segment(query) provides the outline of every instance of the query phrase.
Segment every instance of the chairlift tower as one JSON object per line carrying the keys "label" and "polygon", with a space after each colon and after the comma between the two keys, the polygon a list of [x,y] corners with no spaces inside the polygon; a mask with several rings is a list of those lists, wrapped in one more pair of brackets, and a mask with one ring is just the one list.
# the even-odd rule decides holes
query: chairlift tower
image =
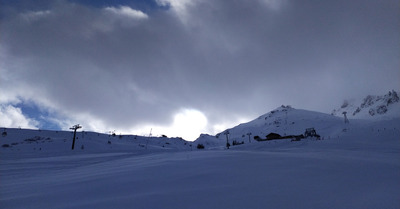
{"label": "chairlift tower", "polygon": [[345,111],[342,113],[344,116],[344,120],[345,124],[349,123],[349,121],[346,114],[348,113]]}
{"label": "chairlift tower", "polygon": [[148,143],[150,137],[152,137],[152,127],[149,134],[149,135],[146,140],[146,144],[145,148],[147,151],[147,147]]}
{"label": "chairlift tower", "polygon": [[229,133],[228,129],[225,133],[224,131],[224,135],[226,135],[227,142],[226,143],[227,149],[229,149]]}
{"label": "chairlift tower", "polygon": [[75,125],[69,129],[74,130],[74,133],[72,147],[72,151],[74,149],[76,134],[76,130],[80,128],[82,128],[82,125],[81,127],[79,124]]}
{"label": "chairlift tower", "polygon": [[249,143],[251,143],[251,141],[250,136],[253,134],[249,132],[248,134],[247,132],[247,134],[249,138]]}

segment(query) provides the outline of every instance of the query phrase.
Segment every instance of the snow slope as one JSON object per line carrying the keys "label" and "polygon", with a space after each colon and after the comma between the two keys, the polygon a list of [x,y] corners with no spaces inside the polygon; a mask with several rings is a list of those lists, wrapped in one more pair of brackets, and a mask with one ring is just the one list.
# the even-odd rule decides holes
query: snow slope
{"label": "snow slope", "polygon": [[385,146],[342,146],[340,142],[349,138],[331,140],[302,142],[289,147],[282,144],[278,146],[265,143],[255,151],[253,147],[243,147],[239,149],[208,151],[190,151],[167,153],[152,153],[141,155],[121,152],[98,154],[90,154],[80,153],[76,155],[52,157],[7,157],[0,162],[1,176],[0,202],[3,208],[180,208],[399,208],[400,178],[399,147]]}
{"label": "snow slope", "polygon": [[[73,133],[17,129],[7,129],[7,136],[0,137],[2,145],[7,143],[12,147],[0,147],[0,208],[153,208],[283,208],[400,208],[400,117],[386,120],[350,120],[350,124],[345,124],[342,118],[316,112],[285,107],[281,107],[252,121],[229,129],[229,140],[245,141],[243,145],[231,146],[229,150],[225,148],[226,136],[222,134],[218,136],[203,135],[193,144],[177,138],[149,138],[137,136],[111,136],[103,134],[79,132],[75,150],[70,150]],[[248,142],[248,133],[262,137],[273,131],[282,135],[301,134],[309,127],[314,127],[323,140],[308,138],[293,142],[289,139]],[[204,143],[205,149],[200,151],[194,147],[199,143]]]}
{"label": "snow slope", "polygon": [[[75,152],[113,152],[113,150],[122,151],[132,151],[139,152],[146,149],[153,150],[191,150],[191,143],[179,138],[157,137],[147,137],[132,135],[113,135],[90,132],[78,132],[76,133]],[[73,132],[63,131],[33,130],[9,128],[10,129],[0,128],[3,134],[6,131],[7,135],[1,137],[1,145],[8,144],[10,147],[1,151],[6,152],[13,152],[13,151],[42,153],[65,154],[71,153],[72,142],[73,138]]]}

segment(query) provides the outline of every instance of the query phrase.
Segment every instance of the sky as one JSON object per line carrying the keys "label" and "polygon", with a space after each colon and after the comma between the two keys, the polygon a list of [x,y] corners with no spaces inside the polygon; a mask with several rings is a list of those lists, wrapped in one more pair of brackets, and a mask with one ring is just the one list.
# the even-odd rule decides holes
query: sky
{"label": "sky", "polygon": [[125,134],[178,136],[188,140],[194,140],[202,133],[215,134],[240,123],[249,121],[282,105],[328,113],[342,104],[345,99],[362,98],[369,94],[384,94],[393,89],[400,90],[400,16],[398,0],[339,0],[331,1],[303,0],[133,0],[96,1],[88,0],[0,0],[0,126],[67,130],[75,124],[81,124],[84,131],[113,132]]}

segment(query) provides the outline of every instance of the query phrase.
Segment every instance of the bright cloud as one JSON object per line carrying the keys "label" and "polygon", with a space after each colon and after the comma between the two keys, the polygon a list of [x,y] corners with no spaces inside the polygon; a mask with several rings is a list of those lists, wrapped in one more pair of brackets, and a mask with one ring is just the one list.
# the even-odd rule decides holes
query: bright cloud
{"label": "bright cloud", "polygon": [[17,108],[11,105],[0,105],[0,127],[5,127],[14,128],[18,127],[25,128],[37,128],[39,124],[38,123],[38,122],[33,119],[28,118],[24,116],[20,108]]}
{"label": "bright cloud", "polygon": [[130,18],[137,19],[147,19],[148,17],[148,15],[139,10],[135,10],[127,6],[120,6],[118,7],[108,7],[104,8],[104,10],[110,12],[114,14],[119,15]]}
{"label": "bright cloud", "polygon": [[187,23],[189,21],[190,11],[189,12],[190,7],[192,7],[199,1],[197,0],[156,0],[157,4],[158,4],[161,6],[167,6],[171,7],[172,10],[178,17],[183,23]]}

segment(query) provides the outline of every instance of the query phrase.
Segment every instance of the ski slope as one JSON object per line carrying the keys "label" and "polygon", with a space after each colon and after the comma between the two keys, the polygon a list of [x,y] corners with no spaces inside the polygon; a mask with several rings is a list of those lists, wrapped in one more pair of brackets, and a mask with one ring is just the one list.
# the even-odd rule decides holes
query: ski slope
{"label": "ski slope", "polygon": [[[7,136],[1,136],[1,145],[8,143],[10,147],[0,147],[0,208],[154,208],[338,208],[400,208],[400,119],[380,120],[350,120],[350,124],[344,124],[342,118],[316,112],[281,107],[245,124],[239,125],[230,129],[229,140],[243,140],[245,144],[225,148],[226,139],[225,135],[215,136],[204,135],[192,143],[176,138],[149,138],[137,136],[112,136],[104,134],[79,132],[75,150],[71,150],[72,132],[62,132],[14,129],[7,129]],[[244,133],[251,131],[260,135],[276,132],[280,134],[300,134],[308,127],[314,127],[324,140],[308,138],[293,142],[289,139],[274,140],[258,142],[254,140],[248,141],[248,136],[242,137]],[[204,143],[205,149],[201,150],[195,149],[198,143]]]}

